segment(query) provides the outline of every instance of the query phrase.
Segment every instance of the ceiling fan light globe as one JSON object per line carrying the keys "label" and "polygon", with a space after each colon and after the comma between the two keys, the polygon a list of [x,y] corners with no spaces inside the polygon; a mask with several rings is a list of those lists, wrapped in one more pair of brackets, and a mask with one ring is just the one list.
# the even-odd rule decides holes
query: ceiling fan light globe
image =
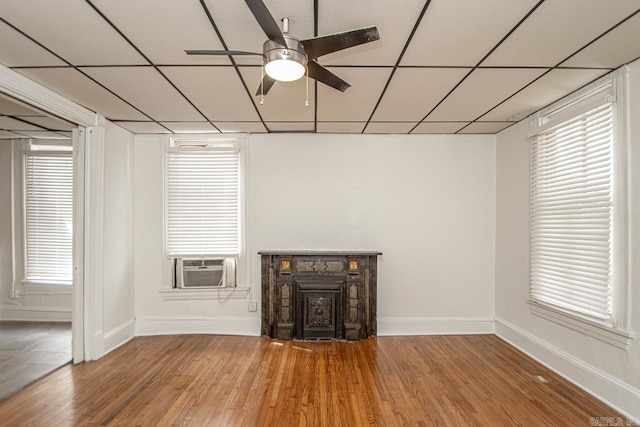
{"label": "ceiling fan light globe", "polygon": [[265,71],[268,76],[278,81],[289,82],[297,80],[304,76],[306,70],[305,66],[300,63],[293,60],[285,59],[275,59],[265,64]]}

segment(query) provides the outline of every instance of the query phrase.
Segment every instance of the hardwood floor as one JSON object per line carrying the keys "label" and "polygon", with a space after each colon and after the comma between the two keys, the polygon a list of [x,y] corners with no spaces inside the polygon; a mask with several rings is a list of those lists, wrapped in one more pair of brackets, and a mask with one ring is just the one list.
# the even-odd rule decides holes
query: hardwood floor
{"label": "hardwood floor", "polygon": [[[279,342],[260,337],[192,335],[180,336],[138,337],[98,361],[65,367],[0,403],[0,423],[4,425],[108,425],[135,426],[185,425],[198,426],[361,426],[365,425],[404,426],[522,426],[589,425],[591,416],[620,416],[608,407],[492,335],[375,337],[359,342]],[[549,382],[537,381],[538,374]]]}

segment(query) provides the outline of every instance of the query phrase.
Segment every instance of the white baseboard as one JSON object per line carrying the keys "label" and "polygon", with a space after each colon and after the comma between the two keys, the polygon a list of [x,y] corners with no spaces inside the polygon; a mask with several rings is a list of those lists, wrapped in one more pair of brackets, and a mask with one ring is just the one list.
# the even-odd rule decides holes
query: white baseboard
{"label": "white baseboard", "polygon": [[39,321],[62,322],[71,322],[72,318],[71,308],[57,307],[23,306],[2,305],[0,308],[0,320],[9,321]]}
{"label": "white baseboard", "polygon": [[[563,377],[631,419],[640,421],[640,390],[594,367],[502,319],[496,317],[495,321],[496,335],[534,359],[551,369]],[[594,414],[594,416],[608,416],[614,414]]]}
{"label": "white baseboard", "polygon": [[494,318],[488,317],[378,317],[378,331],[377,335],[382,336],[407,335],[453,335],[476,334],[490,334],[494,333]]}
{"label": "white baseboard", "polygon": [[257,317],[217,317],[195,316],[136,316],[135,332],[135,336],[160,335],[189,334],[208,334],[231,335],[259,336],[261,319]]}
{"label": "white baseboard", "polygon": [[99,332],[89,333],[85,342],[86,346],[85,353],[85,361],[90,361],[99,359],[105,355],[105,350],[104,352],[105,344],[104,333],[101,331],[97,331]]}
{"label": "white baseboard", "polygon": [[134,318],[128,321],[111,330],[104,334],[104,342],[105,354],[110,352],[121,346],[130,340],[135,337],[135,328],[136,322]]}

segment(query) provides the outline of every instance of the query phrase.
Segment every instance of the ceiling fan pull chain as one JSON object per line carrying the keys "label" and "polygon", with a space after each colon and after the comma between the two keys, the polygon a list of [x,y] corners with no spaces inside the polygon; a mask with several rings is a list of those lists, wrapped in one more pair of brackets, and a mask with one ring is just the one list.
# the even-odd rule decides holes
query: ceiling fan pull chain
{"label": "ceiling fan pull chain", "polygon": [[261,95],[260,104],[263,105],[264,103],[264,61],[261,67]]}
{"label": "ceiling fan pull chain", "polygon": [[306,97],[305,106],[308,107],[309,105],[309,81],[308,68],[306,71]]}

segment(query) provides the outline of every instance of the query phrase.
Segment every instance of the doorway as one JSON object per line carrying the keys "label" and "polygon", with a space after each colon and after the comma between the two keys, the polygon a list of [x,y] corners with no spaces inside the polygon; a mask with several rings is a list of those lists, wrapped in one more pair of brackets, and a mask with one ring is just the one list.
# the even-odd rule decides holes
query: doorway
{"label": "doorway", "polygon": [[74,302],[74,290],[83,283],[76,267],[82,260],[77,260],[79,236],[78,228],[82,228],[82,212],[75,188],[81,166],[77,162],[81,131],[76,125],[52,116],[39,109],[0,95],[0,192],[0,323],[0,400],[73,360],[76,353],[82,358],[82,352],[74,352]]}

